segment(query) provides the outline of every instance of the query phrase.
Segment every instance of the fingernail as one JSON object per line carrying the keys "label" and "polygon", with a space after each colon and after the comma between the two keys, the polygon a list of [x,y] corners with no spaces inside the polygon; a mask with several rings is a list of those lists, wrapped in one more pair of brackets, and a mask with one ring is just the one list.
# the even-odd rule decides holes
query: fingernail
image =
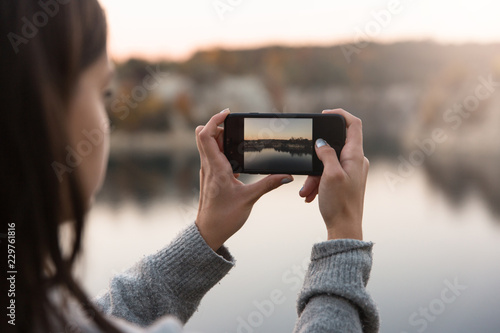
{"label": "fingernail", "polygon": [[316,147],[319,148],[323,147],[324,146],[328,145],[328,144],[325,140],[321,139],[318,139],[316,142]]}
{"label": "fingernail", "polygon": [[288,184],[292,182],[294,180],[291,178],[284,178],[283,180],[282,178],[281,184]]}
{"label": "fingernail", "polygon": [[301,192],[302,192],[304,188],[304,186],[298,191]]}
{"label": "fingernail", "polygon": [[230,108],[227,108],[225,109],[220,112],[221,114],[224,113],[231,111],[228,109]]}

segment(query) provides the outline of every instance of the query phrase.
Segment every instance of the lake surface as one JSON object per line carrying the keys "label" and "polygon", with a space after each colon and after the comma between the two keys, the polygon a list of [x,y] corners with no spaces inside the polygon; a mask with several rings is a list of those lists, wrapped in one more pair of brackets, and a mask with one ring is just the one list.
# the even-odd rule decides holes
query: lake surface
{"label": "lake surface", "polygon": [[[392,191],[383,174],[396,171],[391,163],[374,163],[371,167],[365,200],[364,239],[375,242],[373,267],[368,287],[379,308],[382,321],[381,332],[434,332],[438,333],[500,332],[500,221],[491,215],[483,203],[474,194],[460,207],[451,206],[445,196],[430,186],[423,172],[417,172]],[[295,181],[263,197],[256,205],[247,223],[241,231],[228,241],[227,245],[237,261],[236,267],[217,285],[207,295],[186,327],[189,332],[223,333],[238,332],[291,332],[296,318],[295,303],[303,272],[302,265],[307,264],[312,244],[325,239],[326,233],[316,202],[307,205],[297,194],[306,177],[295,177]],[[95,295],[106,288],[110,277],[128,267],[145,255],[159,250],[181,230],[194,221],[197,209],[197,197],[180,203],[168,198],[144,208],[134,202],[126,202],[117,209],[99,203],[91,212],[85,242],[85,254],[78,273],[90,294]],[[285,300],[282,304],[274,304],[272,311],[260,311],[258,306],[270,298],[271,292],[281,292]]]}
{"label": "lake surface", "polygon": [[312,160],[312,154],[301,154],[286,152],[279,152],[272,148],[266,148],[258,152],[244,152],[244,165],[247,170],[289,170],[290,173],[301,171],[307,171],[312,170],[313,165]]}

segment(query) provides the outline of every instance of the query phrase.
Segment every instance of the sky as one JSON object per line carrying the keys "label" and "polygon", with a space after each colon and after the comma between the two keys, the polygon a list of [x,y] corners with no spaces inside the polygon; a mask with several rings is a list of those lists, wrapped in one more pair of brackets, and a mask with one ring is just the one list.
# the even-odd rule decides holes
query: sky
{"label": "sky", "polygon": [[110,30],[110,53],[116,60],[124,60],[132,56],[154,60],[161,59],[184,60],[198,50],[219,47],[234,49],[280,44],[293,46],[312,45],[331,45],[362,40],[389,42],[404,40],[433,40],[446,43],[486,42],[500,42],[500,22],[498,18],[500,3],[493,0],[359,0],[352,1],[326,0],[143,0],[100,0],[108,15]]}
{"label": "sky", "polygon": [[244,124],[244,139],[248,140],[269,139],[288,140],[293,137],[296,138],[300,138],[312,140],[312,119],[281,119],[287,122],[283,122],[276,118],[270,118],[266,119],[258,118],[246,118]]}

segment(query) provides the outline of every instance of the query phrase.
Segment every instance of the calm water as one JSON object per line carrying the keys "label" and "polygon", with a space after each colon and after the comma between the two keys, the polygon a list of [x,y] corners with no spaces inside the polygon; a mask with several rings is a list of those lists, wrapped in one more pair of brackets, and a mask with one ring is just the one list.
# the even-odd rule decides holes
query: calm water
{"label": "calm water", "polygon": [[298,154],[286,152],[279,152],[272,148],[266,148],[259,152],[244,152],[244,162],[245,168],[255,170],[260,170],[264,169],[269,170],[289,170],[290,174],[296,171],[312,170],[312,154]]}
{"label": "calm water", "polygon": [[[372,164],[366,195],[364,230],[365,239],[376,243],[374,250],[374,264],[368,288],[378,305],[382,319],[382,332],[454,332],[500,332],[500,222],[490,215],[482,203],[473,196],[460,208],[451,207],[445,197],[430,187],[423,174],[415,174],[392,192],[384,177],[384,172],[393,170],[392,164]],[[312,244],[325,238],[324,228],[316,203],[306,205],[297,194],[305,178],[297,176],[295,182],[266,195],[256,205],[245,227],[227,243],[238,264],[204,299],[198,311],[187,325],[188,330],[195,332],[219,333],[230,332],[291,332],[296,318],[295,302],[303,271],[299,268],[308,258]],[[90,294],[96,295],[107,286],[107,282],[113,274],[126,268],[145,255],[159,249],[195,218],[197,203],[195,198],[188,202],[167,201],[155,204],[143,211],[136,203],[126,203],[117,212],[104,205],[97,205],[90,215],[90,222],[86,238],[86,253],[79,273]],[[281,292],[286,300],[283,304],[274,304],[272,310],[260,311],[258,305],[266,302],[274,290]],[[451,283],[459,286],[455,291],[446,290]],[[427,317],[420,312],[427,311]]]}

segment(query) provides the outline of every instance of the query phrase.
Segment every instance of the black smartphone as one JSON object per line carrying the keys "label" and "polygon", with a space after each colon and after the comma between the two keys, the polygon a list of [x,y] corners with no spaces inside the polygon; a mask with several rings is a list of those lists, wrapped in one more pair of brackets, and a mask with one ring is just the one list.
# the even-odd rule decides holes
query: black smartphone
{"label": "black smartphone", "polygon": [[228,114],[224,124],[224,153],[231,164],[234,173],[269,174],[322,175],[323,165],[316,155],[314,145],[316,140],[321,138],[328,142],[336,151],[339,158],[346,139],[346,124],[343,116],[334,114],[303,114],[249,113],[247,114]]}

